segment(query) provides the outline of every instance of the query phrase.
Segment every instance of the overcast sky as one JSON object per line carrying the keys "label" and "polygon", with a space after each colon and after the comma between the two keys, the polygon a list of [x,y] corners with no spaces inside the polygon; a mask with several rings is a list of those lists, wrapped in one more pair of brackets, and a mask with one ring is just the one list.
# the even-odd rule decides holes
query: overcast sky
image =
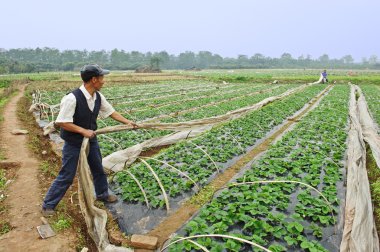
{"label": "overcast sky", "polygon": [[215,0],[194,0],[190,1],[172,0],[110,0],[106,1],[72,0],[57,1],[49,0],[5,0],[0,3],[1,12],[0,17],[0,49],[50,47],[64,49],[110,50],[117,48],[127,51],[154,52],[165,50],[172,55],[188,50],[196,52],[204,50],[230,57],[235,57],[240,54],[251,56],[257,52],[272,57],[280,57],[285,51],[295,57],[310,54],[314,59],[326,53],[332,58],[339,58],[350,53],[357,61],[374,54],[380,57],[380,0]]}

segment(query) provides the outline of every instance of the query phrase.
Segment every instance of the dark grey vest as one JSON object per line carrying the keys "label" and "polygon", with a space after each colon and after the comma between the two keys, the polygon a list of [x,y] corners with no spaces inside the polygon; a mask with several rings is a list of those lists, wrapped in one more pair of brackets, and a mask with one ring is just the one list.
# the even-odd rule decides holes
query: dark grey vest
{"label": "dark grey vest", "polygon": [[[93,130],[95,131],[97,128],[97,119],[99,112],[101,104],[101,98],[98,92],[96,92],[96,96],[95,105],[93,111],[89,109],[86,98],[81,90],[79,89],[72,91],[76,99],[76,103],[75,112],[73,118],[73,123],[83,128]],[[81,134],[68,131],[61,128],[60,134],[61,138],[68,142],[68,143],[80,146],[82,143],[84,137]],[[91,142],[97,141],[96,137],[90,139],[90,143]]]}

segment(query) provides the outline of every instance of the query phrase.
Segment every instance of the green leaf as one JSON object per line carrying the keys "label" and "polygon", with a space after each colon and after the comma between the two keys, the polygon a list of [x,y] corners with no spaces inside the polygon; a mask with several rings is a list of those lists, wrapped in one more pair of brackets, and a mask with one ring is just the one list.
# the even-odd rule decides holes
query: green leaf
{"label": "green leaf", "polygon": [[289,246],[290,246],[296,243],[296,240],[293,238],[289,236],[285,236],[284,239],[287,243]]}
{"label": "green leaf", "polygon": [[328,224],[329,222],[330,217],[328,216],[319,216],[319,219],[322,224]]}
{"label": "green leaf", "polygon": [[307,241],[303,241],[300,246],[302,246],[300,247],[304,249],[309,248],[309,242]]}
{"label": "green leaf", "polygon": [[301,232],[305,229],[304,228],[301,224],[297,223],[295,223],[295,228],[300,232]]}
{"label": "green leaf", "polygon": [[269,247],[268,249],[273,252],[281,252],[286,251],[286,248],[283,246],[278,244],[274,244],[270,246]]}

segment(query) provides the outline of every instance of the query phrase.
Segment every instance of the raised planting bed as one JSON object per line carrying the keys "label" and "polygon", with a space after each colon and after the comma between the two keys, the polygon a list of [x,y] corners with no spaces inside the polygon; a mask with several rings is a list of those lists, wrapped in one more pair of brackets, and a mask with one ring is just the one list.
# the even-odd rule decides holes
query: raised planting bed
{"label": "raised planting bed", "polygon": [[[113,104],[138,101],[142,99],[159,99],[160,96],[164,99],[171,97],[177,98],[184,94],[196,95],[203,92],[219,90],[228,90],[243,86],[247,86],[249,85],[233,84],[221,84],[204,81],[176,81],[170,82],[166,81],[161,84],[157,84],[143,85],[139,84],[127,85],[116,85],[106,83],[105,87],[100,92]],[[46,102],[48,104],[58,104],[64,95],[65,95],[72,90],[66,88],[63,90],[59,90],[49,91],[41,90],[42,96],[42,102]],[[79,88],[80,83],[78,85]]]}
{"label": "raised planting bed", "polygon": [[[335,86],[319,105],[302,119],[292,130],[287,133],[260,158],[256,160],[224,189],[219,191],[212,201],[201,209],[197,215],[178,231],[179,237],[208,234],[228,234],[260,245],[272,251],[338,251],[342,233],[342,213],[340,209],[344,204],[344,160],[346,149],[345,145],[347,136],[349,86]],[[252,245],[232,239],[204,237],[192,239],[192,242],[182,241],[170,246],[170,251],[200,251],[199,247],[195,242],[213,251],[264,251]]]}
{"label": "raised planting bed", "polygon": [[222,95],[233,94],[238,95],[242,93],[256,91],[263,89],[272,88],[268,85],[246,84],[244,85],[239,85],[210,87],[206,89],[198,89],[188,92],[182,91],[177,93],[169,94],[163,96],[157,95],[153,97],[147,98],[143,96],[129,101],[117,100],[113,100],[114,105],[120,112],[127,111],[125,112],[135,113],[139,112],[144,109],[149,109],[162,107],[169,106],[173,103],[181,101],[188,101],[199,100],[205,98],[209,98],[218,99]]}
{"label": "raised planting bed", "polygon": [[[103,156],[105,156],[118,150],[124,149],[152,138],[162,136],[171,133],[170,131],[149,130],[149,131],[142,129],[141,130],[120,132],[108,134],[99,138],[99,142],[102,150]],[[252,87],[249,88],[254,90],[254,95],[247,97],[227,101],[223,102],[221,109],[218,107],[218,113],[227,112],[240,107],[254,104],[272,95],[285,92],[287,90],[296,86],[294,85],[286,85],[275,89],[280,91],[261,93],[255,93],[259,90],[266,91],[264,90],[272,87],[259,86],[258,88]],[[207,98],[204,99],[180,104],[173,104],[170,106],[156,110],[152,109],[139,114],[139,118],[129,117],[135,121],[143,120],[150,116],[161,116],[174,111],[182,111],[185,109],[193,108],[192,117],[196,119],[200,119],[204,118],[209,114],[202,112],[198,112],[196,105],[202,104],[203,106],[205,101],[210,102],[214,100]],[[101,120],[97,123],[101,127],[115,125],[118,123],[110,119]],[[206,107],[215,112],[215,106],[211,107]],[[227,99],[225,96],[221,95],[218,99]],[[231,98],[237,94],[227,95]],[[244,102],[240,101],[244,100]]]}
{"label": "raised planting bed", "polygon": [[[154,108],[154,105],[148,110],[154,100],[150,100],[145,104],[140,106],[145,110],[126,112],[124,114],[125,116],[136,121],[143,121],[156,119],[158,120],[162,116],[171,118],[171,121],[179,122],[179,119],[175,117],[177,113],[183,113],[183,111],[191,109],[191,112],[196,119],[207,117],[203,112],[196,112],[204,106],[218,102],[218,107],[223,104],[223,108],[219,109],[218,114],[223,114],[236,108],[238,108],[253,104],[265,98],[273,95],[282,93],[291,88],[297,87],[294,85],[284,85],[271,91],[273,87],[269,86],[255,85],[242,89],[238,89],[233,92],[223,92],[213,91],[214,96],[210,94],[206,97],[204,97],[202,92],[202,98],[198,99],[189,100],[185,102],[175,103],[171,103],[167,106]],[[106,124],[110,126],[118,123],[111,120],[105,120]],[[116,105],[115,109],[119,111],[126,110],[123,103],[122,107]],[[176,101],[181,101],[187,98],[185,97],[177,97]],[[248,95],[243,96],[244,93]],[[206,108],[210,110],[210,107]],[[240,101],[245,101],[244,103]]]}
{"label": "raised planting bed", "polygon": [[[169,206],[173,210],[179,207],[181,203],[196,192],[201,187],[209,183],[217,174],[233,164],[240,156],[246,153],[257,144],[288,117],[294,114],[327,86],[324,85],[314,85],[281,100],[272,103],[243,117],[218,126],[194,139],[180,142],[154,156],[156,160],[148,159],[134,165],[127,170],[116,174],[112,188],[125,202],[114,205],[113,209],[120,217],[119,219],[123,230],[128,233],[137,232],[146,232],[167,216],[166,210]],[[164,186],[160,187],[151,171],[152,169]],[[163,190],[169,196],[165,201]],[[146,195],[142,193],[141,186],[144,190]],[[142,226],[140,221],[144,222]],[[135,181],[139,181],[140,185]]]}
{"label": "raised planting bed", "polygon": [[214,106],[202,107],[194,111],[190,111],[186,113],[181,113],[180,115],[166,118],[159,121],[166,122],[170,122],[187,121],[197,119],[210,117],[224,114],[230,111],[234,110],[254,104],[264,99],[269,97],[278,95],[290,89],[299,86],[297,85],[283,85],[278,88],[274,89],[269,92],[265,92],[257,94],[253,96],[245,96],[235,100],[222,102]]}
{"label": "raised planting bed", "polygon": [[[207,103],[236,98],[244,94],[254,96],[258,92],[269,90],[275,88],[269,85],[245,84],[226,84],[184,82],[179,81],[179,83],[166,83],[162,88],[170,89],[178,86],[178,93],[185,94],[183,95],[172,96],[169,98],[155,98],[157,95],[153,98],[145,99],[133,94],[131,99],[138,99],[127,104],[116,105],[115,108],[119,111],[126,106],[136,106],[133,108],[144,108],[144,111],[137,111],[133,113],[129,113],[127,117],[135,121],[144,120],[148,118],[161,116],[164,114],[182,111],[190,108],[195,109],[199,106],[207,105]],[[124,149],[149,139],[162,136],[172,132],[166,131],[153,130],[149,131],[143,130],[134,131],[114,133],[104,136],[99,136],[99,141],[103,156],[106,156],[118,150]],[[117,86],[104,89],[104,94],[108,97],[114,98],[123,94],[127,91],[132,91],[133,87],[140,88],[137,85],[123,87]],[[42,101],[51,104],[59,103],[64,93],[60,92],[46,92],[42,91]],[[108,118],[104,120],[100,119],[98,121],[99,128],[117,124],[114,120]],[[160,108],[152,108],[166,99],[169,99],[172,103]],[[180,102],[186,98],[192,98],[202,96],[203,98],[185,102]],[[157,86],[152,85],[150,92],[154,93]],[[111,99],[110,102],[116,103],[121,101],[118,99]],[[199,118],[204,114],[194,112]],[[190,85],[185,88],[179,88],[185,84]],[[186,92],[189,88],[191,92]],[[172,102],[177,100],[177,104]],[[175,87],[169,86],[173,84]],[[122,100],[126,99],[118,97]]]}

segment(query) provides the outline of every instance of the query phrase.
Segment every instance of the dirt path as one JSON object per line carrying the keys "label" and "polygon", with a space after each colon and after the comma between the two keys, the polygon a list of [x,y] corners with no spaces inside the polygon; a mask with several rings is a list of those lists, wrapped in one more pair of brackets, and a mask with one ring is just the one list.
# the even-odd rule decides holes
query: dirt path
{"label": "dirt path", "polygon": [[10,100],[4,110],[4,120],[1,127],[0,138],[8,161],[20,162],[21,165],[17,172],[14,182],[10,184],[7,190],[8,196],[5,203],[9,208],[9,221],[13,229],[7,234],[0,236],[0,251],[75,251],[74,246],[67,237],[71,235],[61,234],[43,241],[39,236],[36,227],[42,224],[40,218],[42,216],[40,212],[42,196],[43,192],[40,191],[38,178],[39,166],[39,162],[29,151],[27,145],[27,136],[21,135],[13,135],[10,133],[13,129],[22,128],[17,117],[17,103],[24,93],[25,85],[20,88],[20,92]]}

